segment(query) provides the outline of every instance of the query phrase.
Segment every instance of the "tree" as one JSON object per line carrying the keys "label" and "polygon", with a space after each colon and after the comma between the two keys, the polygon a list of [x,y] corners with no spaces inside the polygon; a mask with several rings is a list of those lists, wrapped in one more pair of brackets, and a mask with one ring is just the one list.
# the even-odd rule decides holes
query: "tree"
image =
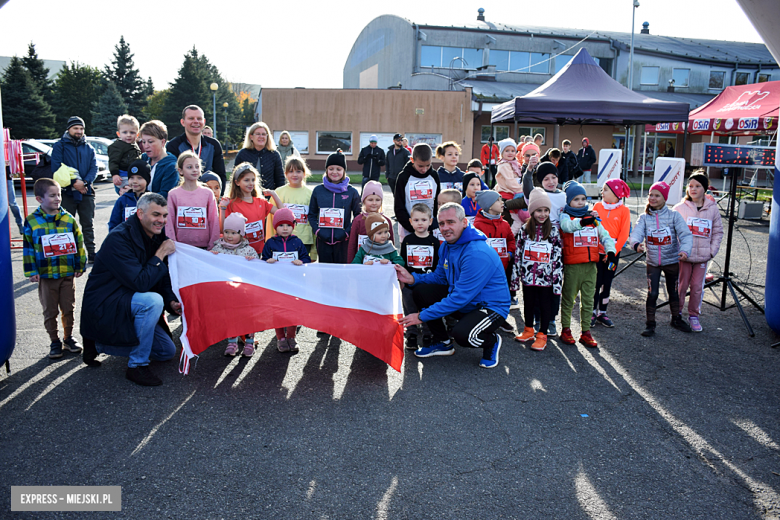
{"label": "tree", "polygon": [[170,93],[170,89],[160,90],[147,97],[147,103],[144,109],[144,115],[146,120],[162,120],[166,101]]}
{"label": "tree", "polygon": [[119,42],[116,46],[110,66],[106,65],[103,72],[106,79],[113,83],[127,106],[128,113],[137,117],[141,116],[145,104],[146,86],[134,64],[133,58],[134,54],[130,52],[130,48],[122,35]]}
{"label": "tree", "polygon": [[50,108],[41,95],[30,74],[25,68],[22,61],[18,57],[13,57],[4,73],[0,87],[2,91],[3,124],[11,129],[11,134],[13,139],[38,138],[47,138],[55,136],[54,122],[55,118]]}
{"label": "tree", "polygon": [[34,84],[46,102],[51,105],[54,100],[53,91],[53,84],[49,77],[50,70],[45,65],[43,60],[39,59],[34,45],[31,41],[28,46],[28,55],[20,59],[32,78]]}
{"label": "tree", "polygon": [[128,113],[128,108],[117,89],[112,82],[105,81],[103,87],[103,93],[92,112],[92,125],[90,131],[91,135],[110,137],[114,136],[117,129],[117,120],[119,116]]}
{"label": "tree", "polygon": [[87,133],[92,132],[92,110],[95,103],[99,100],[101,81],[101,75],[98,69],[75,62],[71,62],[60,71],[55,82],[55,109],[57,128],[65,129],[68,118],[75,115],[84,118]]}
{"label": "tree", "polygon": [[211,105],[212,97],[209,90],[209,76],[199,60],[198,51],[193,47],[185,56],[177,77],[171,85],[162,113],[162,120],[168,128],[169,138],[179,134],[181,130],[180,119],[183,108],[189,105],[197,105],[206,111]]}

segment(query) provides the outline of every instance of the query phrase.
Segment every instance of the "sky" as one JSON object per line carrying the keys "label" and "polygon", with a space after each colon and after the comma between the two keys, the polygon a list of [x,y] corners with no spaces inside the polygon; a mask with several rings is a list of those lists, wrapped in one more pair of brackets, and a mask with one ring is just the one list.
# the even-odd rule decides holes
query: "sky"
{"label": "sky", "polygon": [[[143,78],[151,77],[157,90],[167,88],[176,76],[186,52],[194,46],[219,68],[224,78],[232,82],[259,84],[266,88],[276,87],[341,88],[344,64],[358,35],[371,20],[384,14],[397,14],[415,23],[434,25],[461,25],[475,21],[478,7],[484,8],[487,21],[510,24],[630,32],[632,20],[632,0],[602,0],[596,3],[579,0],[548,0],[536,3],[537,9],[529,8],[530,3],[450,0],[446,2],[373,2],[341,0],[336,10],[332,3],[319,0],[296,0],[284,2],[219,0],[117,2],[113,0],[81,0],[75,3],[56,0],[9,0],[0,10],[0,56],[26,55],[28,43],[33,41],[40,58],[86,64],[100,68],[109,63],[120,36],[124,36],[134,54],[135,64]],[[761,43],[759,36],[735,0],[708,0],[704,2],[673,0],[641,0],[636,12],[635,31],[639,32],[644,21],[649,21],[651,34]]]}

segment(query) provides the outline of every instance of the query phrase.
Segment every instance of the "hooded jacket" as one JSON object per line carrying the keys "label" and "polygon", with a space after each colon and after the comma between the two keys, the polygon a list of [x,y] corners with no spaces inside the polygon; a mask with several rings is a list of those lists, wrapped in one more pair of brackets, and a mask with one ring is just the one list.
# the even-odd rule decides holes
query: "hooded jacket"
{"label": "hooded jacket", "polygon": [[[490,219],[484,215],[485,209],[477,212],[474,222],[474,227],[483,233],[490,239],[503,238],[506,242],[506,247],[505,256],[500,256],[501,261],[506,269],[516,250],[516,241],[509,224],[500,216],[495,219]],[[494,248],[497,253],[498,251]]]}
{"label": "hooded jacket", "polygon": [[505,270],[495,250],[488,245],[486,236],[469,224],[454,244],[443,243],[439,250],[439,262],[434,272],[426,274],[414,274],[415,284],[432,284],[447,285],[449,289],[448,296],[422,311],[419,316],[421,321],[428,321],[446,316],[458,311],[466,313],[482,308],[490,309],[506,318],[509,312],[510,297]]}
{"label": "hooded jacket", "polygon": [[[165,156],[152,166],[154,173],[151,186],[147,186],[147,191],[160,194],[167,199],[169,191],[178,186],[180,178],[176,167],[177,157],[168,152]],[[143,160],[150,161],[145,153],[142,157]]]}
{"label": "hooded jacket", "polygon": [[678,253],[683,250],[690,258],[693,241],[693,236],[681,214],[665,206],[659,210],[649,209],[650,213],[645,212],[640,215],[630,235],[629,243],[631,248],[635,250],[638,244],[646,240],[646,260],[648,265],[655,266],[670,265],[679,262]]}
{"label": "hooded jacket", "polygon": [[[88,144],[83,136],[76,142],[66,131],[59,141],[55,142],[52,147],[51,164],[51,171],[55,172],[64,164],[77,170],[81,179],[87,187],[87,195],[94,196],[94,190],[91,185],[95,180],[98,170],[95,152],[93,148]],[[82,193],[74,189],[70,186],[62,186],[63,190],[67,193],[72,196],[75,201],[82,201]],[[76,182],[76,178],[70,182]]]}
{"label": "hooded jacket", "polygon": [[[410,221],[411,207],[417,203],[425,203],[432,209],[432,221],[429,231],[437,228],[438,196],[441,190],[438,173],[431,168],[424,174],[420,174],[410,161],[404,167],[396,182],[394,198],[394,211],[397,222],[409,233],[415,233]],[[427,182],[429,190],[433,190],[432,197],[429,198],[419,190],[415,190],[417,182]]]}
{"label": "hooded jacket", "polygon": [[[700,211],[692,200],[684,200],[674,206],[673,210],[681,214],[692,234],[692,248],[687,261],[691,263],[703,263],[709,261],[717,255],[724,235],[720,212],[716,203],[705,197]],[[704,236],[706,227],[696,226],[692,219],[701,219],[709,221],[709,237]]]}

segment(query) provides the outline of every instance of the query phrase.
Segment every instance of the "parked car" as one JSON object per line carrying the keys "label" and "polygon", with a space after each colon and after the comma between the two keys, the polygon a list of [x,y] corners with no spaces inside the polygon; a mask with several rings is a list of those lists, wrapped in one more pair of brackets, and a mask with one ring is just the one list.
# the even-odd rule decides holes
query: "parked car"
{"label": "parked car", "polygon": [[[86,139],[87,143],[95,150],[96,156],[96,160],[98,168],[98,172],[96,178],[96,182],[110,180],[111,176],[108,167],[108,155],[107,148],[113,141],[104,138],[87,136]],[[58,139],[42,139],[37,141],[51,146],[60,140]]]}
{"label": "parked car", "polygon": [[[24,167],[25,181],[28,186],[32,186],[39,178],[47,177],[52,179],[53,175],[51,168],[51,147],[39,141],[31,140],[22,141],[22,151],[24,159],[23,163]],[[20,180],[16,177],[15,182],[20,183]]]}

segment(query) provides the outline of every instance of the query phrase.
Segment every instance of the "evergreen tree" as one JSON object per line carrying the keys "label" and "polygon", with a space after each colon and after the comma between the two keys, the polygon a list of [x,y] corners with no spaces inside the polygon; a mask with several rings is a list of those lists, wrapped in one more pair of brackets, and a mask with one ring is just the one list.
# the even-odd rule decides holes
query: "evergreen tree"
{"label": "evergreen tree", "polygon": [[169,139],[183,132],[180,122],[182,109],[189,105],[199,105],[207,115],[211,113],[212,96],[209,89],[210,79],[200,60],[197,50],[194,48],[185,55],[183,64],[169,90],[162,113],[162,120],[168,128]]}
{"label": "evergreen tree", "polygon": [[13,57],[4,73],[0,87],[2,94],[3,125],[11,129],[12,138],[17,139],[54,137],[56,133],[54,127],[55,119],[50,107],[44,100],[30,75],[19,58]]}
{"label": "evergreen tree", "polygon": [[94,105],[100,98],[101,75],[98,69],[75,62],[71,62],[60,71],[55,82],[55,108],[57,130],[64,129],[67,123],[68,118],[75,115],[85,120],[87,134],[92,133],[92,110]]}
{"label": "evergreen tree", "polygon": [[130,52],[130,48],[122,35],[119,42],[116,46],[110,66],[106,65],[103,72],[104,76],[115,86],[127,107],[129,114],[138,117],[142,114],[142,110],[145,104],[145,85],[137,69],[135,68],[133,59],[134,54]]}
{"label": "evergreen tree", "polygon": [[165,105],[167,98],[170,93],[170,89],[167,89],[155,92],[147,98],[147,103],[144,112],[145,120],[162,120]]}
{"label": "evergreen tree", "polygon": [[114,84],[109,81],[105,81],[102,89],[103,93],[92,112],[92,126],[90,131],[90,135],[106,137],[113,137],[117,129],[117,120],[120,115],[128,113],[128,108]]}
{"label": "evergreen tree", "polygon": [[53,101],[53,84],[49,77],[50,70],[45,65],[43,60],[39,59],[34,45],[31,41],[28,46],[28,54],[21,59],[24,67],[26,68],[39,92],[50,106]]}

